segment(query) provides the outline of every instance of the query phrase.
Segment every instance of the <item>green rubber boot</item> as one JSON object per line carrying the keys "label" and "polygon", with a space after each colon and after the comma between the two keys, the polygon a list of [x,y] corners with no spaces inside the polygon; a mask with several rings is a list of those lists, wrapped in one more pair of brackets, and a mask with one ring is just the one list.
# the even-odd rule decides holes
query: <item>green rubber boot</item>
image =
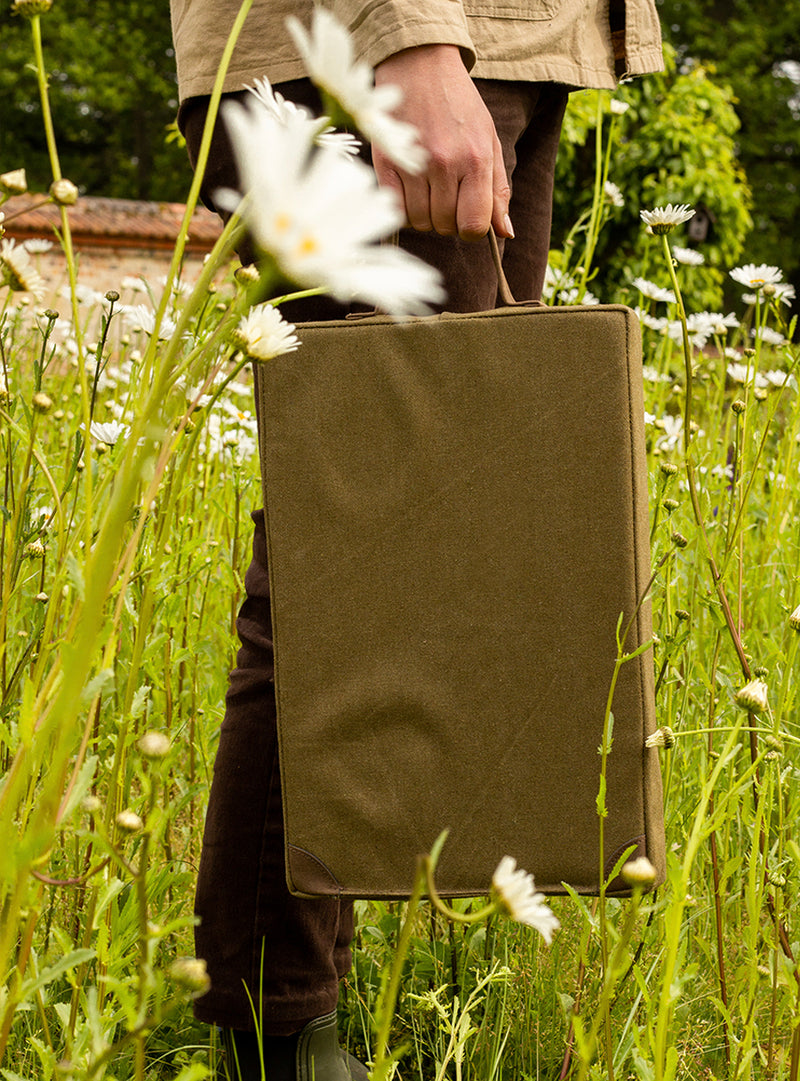
{"label": "green rubber boot", "polygon": [[297,1034],[289,1037],[263,1037],[260,1042],[256,1033],[221,1029],[221,1040],[225,1050],[224,1061],[217,1070],[218,1081],[368,1081],[368,1072],[362,1063],[340,1049],[338,1041],[337,1016],[335,1011],[312,1021]]}

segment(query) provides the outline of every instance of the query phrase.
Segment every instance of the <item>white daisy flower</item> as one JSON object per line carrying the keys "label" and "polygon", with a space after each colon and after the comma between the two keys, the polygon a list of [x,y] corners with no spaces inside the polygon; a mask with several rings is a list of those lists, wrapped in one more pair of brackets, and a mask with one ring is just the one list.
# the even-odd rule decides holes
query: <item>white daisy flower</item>
{"label": "white daisy flower", "polygon": [[429,304],[443,299],[439,273],[393,245],[377,246],[375,242],[401,228],[405,215],[392,193],[378,186],[373,170],[363,163],[322,147],[310,154],[306,120],[289,117],[286,123],[279,123],[262,108],[248,108],[231,101],[224,110],[246,197],[239,206],[239,197],[228,189],[215,192],[215,199],[226,210],[240,210],[259,249],[272,258],[288,281],[304,287],[319,287],[345,303],[359,298],[397,316],[419,314],[430,310]]}
{"label": "white daisy flower", "polygon": [[757,265],[753,264],[746,264],[740,267],[736,267],[729,272],[730,277],[738,283],[757,290],[768,284],[776,284],[780,282],[783,276],[782,271],[777,267],[764,264]]}
{"label": "white daisy flower", "polygon": [[375,87],[370,66],[356,59],[352,40],[346,28],[325,8],[314,7],[310,34],[296,17],[287,18],[287,27],[303,59],[310,78],[323,92],[335,100],[347,117],[369,142],[377,146],[402,169],[411,174],[422,172],[428,155],[419,142],[416,128],[392,117],[391,112],[402,100],[401,90],[393,86]]}
{"label": "white daisy flower", "polygon": [[506,855],[500,862],[493,875],[492,889],[501,907],[512,919],[532,927],[540,932],[549,946],[554,932],[560,927],[560,923],[549,907],[544,902],[544,896],[536,891],[533,876],[516,867],[516,860]]}
{"label": "white daisy flower", "polygon": [[119,440],[122,436],[130,431],[128,426],[117,421],[103,422],[92,421],[90,428],[90,434],[96,441],[113,447]]}
{"label": "white daisy flower", "polygon": [[769,385],[776,388],[781,389],[785,386],[797,392],[797,381],[795,376],[779,369],[776,370],[770,370],[763,373],[764,378]]}
{"label": "white daisy flower", "polygon": [[[125,312],[126,321],[131,328],[141,330],[151,336],[155,331],[155,313],[145,305],[135,305]],[[158,340],[169,340],[176,328],[176,324],[166,316],[162,318],[158,333]]]}
{"label": "white daisy flower", "polygon": [[632,284],[645,296],[656,301],[671,303],[676,303],[675,293],[671,290],[662,288],[656,284],[648,280],[641,277],[637,277],[633,279]]}
{"label": "white daisy flower", "polygon": [[323,117],[316,118],[306,109],[286,99],[279,93],[274,90],[267,78],[256,79],[254,86],[247,88],[261,105],[277,120],[282,123],[288,123],[290,118],[294,121],[299,113],[309,126],[309,141],[321,146],[325,146],[349,156],[358,155],[359,141],[350,133],[338,131],[330,125],[329,118]]}
{"label": "white daisy flower", "polygon": [[666,414],[655,422],[655,426],[659,428],[664,434],[657,439],[656,445],[659,450],[671,450],[682,440],[684,427],[683,422],[683,417],[679,415]]}
{"label": "white daisy flower", "polygon": [[24,241],[23,245],[26,251],[31,254],[43,254],[51,250],[53,246],[52,241],[42,238],[31,238]]}
{"label": "white daisy flower", "polygon": [[145,281],[139,277],[126,276],[122,278],[121,285],[121,290],[129,290],[133,292],[147,292],[147,287]]}
{"label": "white daisy flower", "polygon": [[701,265],[705,262],[705,258],[702,253],[694,249],[681,247],[676,245],[672,247],[672,255],[677,262],[684,265],[696,266]]}
{"label": "white daisy flower", "polygon": [[695,215],[695,210],[686,204],[676,205],[668,204],[664,207],[658,207],[652,210],[640,210],[640,218],[658,235],[669,233],[674,227],[687,221]]}
{"label": "white daisy flower", "polygon": [[747,363],[732,362],[726,367],[726,372],[731,381],[745,385],[752,382],[755,374],[754,386],[761,388],[765,388],[769,385],[762,372],[756,373],[753,367]]}
{"label": "white daisy flower", "polygon": [[783,334],[769,327],[762,327],[758,332],[754,327],[751,331],[751,337],[755,338],[757,337],[763,342],[770,345],[779,346],[785,345],[787,340]]}
{"label": "white daisy flower", "polygon": [[788,283],[775,283],[773,287],[774,289],[773,296],[781,302],[790,307],[792,303],[796,298],[796,294],[795,285]]}
{"label": "white daisy flower", "polygon": [[300,343],[294,332],[295,326],[285,320],[274,306],[269,304],[261,304],[253,307],[240,321],[232,335],[234,345],[252,359],[262,362],[297,349]]}
{"label": "white daisy flower", "polygon": [[607,180],[604,185],[604,192],[605,196],[612,205],[619,208],[623,207],[625,203],[624,197],[620,188],[616,184],[611,181]]}
{"label": "white daisy flower", "polygon": [[0,285],[4,285],[14,292],[30,293],[39,301],[44,295],[44,282],[32,263],[30,256],[23,246],[15,244],[14,240],[4,239],[0,242]]}
{"label": "white daisy flower", "polygon": [[612,98],[609,104],[611,113],[617,115],[622,115],[627,112],[630,107],[630,104],[619,99]]}
{"label": "white daisy flower", "polygon": [[669,374],[661,371],[652,365],[643,365],[642,372],[644,380],[648,382],[671,382],[671,378]]}

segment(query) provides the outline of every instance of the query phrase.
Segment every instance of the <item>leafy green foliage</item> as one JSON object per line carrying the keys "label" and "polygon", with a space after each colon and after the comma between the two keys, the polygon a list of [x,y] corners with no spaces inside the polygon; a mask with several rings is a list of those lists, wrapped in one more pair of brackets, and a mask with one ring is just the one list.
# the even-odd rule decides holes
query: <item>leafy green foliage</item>
{"label": "leafy green foliage", "polygon": [[[116,197],[184,201],[191,179],[185,151],[168,134],[177,110],[177,90],[168,6],[160,0],[132,0],[124,5],[98,0],[88,4],[59,0],[42,20],[45,59],[50,78],[49,91],[63,174],[76,182],[83,193]],[[26,19],[10,14],[10,3],[0,7],[0,38],[3,60],[0,66],[0,172],[25,166],[31,190],[48,190],[51,179],[35,76],[31,66],[30,28]]]}
{"label": "leafy green foliage", "polygon": [[[735,137],[739,125],[729,90],[712,79],[702,67],[680,73],[669,49],[666,72],[624,85],[614,97],[630,106],[623,115],[614,116],[603,108],[604,127],[613,122],[619,143],[613,148],[610,180],[621,188],[626,206],[615,212],[601,235],[594,261],[602,271],[591,289],[603,299],[638,275],[646,276],[652,257],[650,246],[641,244],[640,210],[668,203],[683,203],[706,208],[712,221],[706,239],[695,244],[706,260],[706,265],[695,269],[686,294],[691,307],[718,308],[722,305],[722,285],[728,269],[736,264],[752,225],[749,186],[736,157]],[[553,235],[557,243],[576,216],[592,202],[598,96],[604,105],[609,96],[606,92],[586,91],[573,95],[567,113],[557,171]]]}

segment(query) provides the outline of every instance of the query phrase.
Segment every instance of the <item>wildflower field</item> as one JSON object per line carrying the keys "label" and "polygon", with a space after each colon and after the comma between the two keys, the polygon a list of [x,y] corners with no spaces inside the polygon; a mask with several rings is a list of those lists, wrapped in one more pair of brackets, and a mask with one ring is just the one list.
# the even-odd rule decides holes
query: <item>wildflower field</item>
{"label": "wildflower field", "polygon": [[[246,147],[257,136],[284,173],[249,176],[249,201],[234,214],[195,285],[181,282],[185,224],[165,282],[126,279],[103,296],[83,287],[68,223],[78,187],[59,172],[57,134],[46,124],[60,230],[68,286],[49,308],[35,248],[0,239],[0,1076],[4,1079],[197,1079],[214,1075],[217,1037],[193,1019],[191,1001],[207,984],[203,964],[194,959],[192,901],[205,809],[250,545],[249,513],[261,503],[250,366],[295,349],[303,331],[282,321],[276,296],[318,290],[417,315],[438,295],[435,277],[396,250],[374,244],[399,226],[396,208],[327,124],[288,110],[261,84],[251,106],[231,118],[247,177]],[[653,642],[668,856],[668,882],[648,893],[648,867],[632,867],[630,899],[562,897],[515,906],[526,885],[501,863],[494,901],[358,902],[354,968],[342,985],[341,1039],[382,1078],[493,1081],[580,1079],[800,1078],[800,846],[800,724],[797,653],[800,636],[800,357],[788,319],[795,293],[777,266],[724,262],[725,248],[687,242],[692,196],[672,174],[646,193],[621,191],[614,165],[625,153],[617,134],[639,106],[635,86],[575,97],[566,131],[585,131],[592,115],[597,149],[593,198],[552,257],[544,299],[553,304],[624,302],[641,318],[651,507]],[[633,200],[636,247],[607,277],[595,255]],[[47,70],[41,32],[48,0],[16,0],[30,21],[32,50],[46,122]],[[264,254],[259,268],[240,268],[232,253],[246,224]],[[0,174],[0,200],[26,189],[22,162]],[[388,124],[371,134],[413,157],[413,140]],[[306,44],[310,56],[338,27],[320,24]],[[722,310],[722,282],[736,288],[735,310]],[[341,87],[328,88],[347,114],[358,112]],[[359,232],[342,229],[357,205]]]}

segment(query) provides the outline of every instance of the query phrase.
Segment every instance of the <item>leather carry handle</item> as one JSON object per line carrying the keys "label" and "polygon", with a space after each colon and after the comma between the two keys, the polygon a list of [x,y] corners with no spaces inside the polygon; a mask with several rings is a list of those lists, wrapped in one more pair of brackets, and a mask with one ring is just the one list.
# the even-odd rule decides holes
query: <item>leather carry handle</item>
{"label": "leather carry handle", "polygon": [[492,226],[489,227],[488,237],[498,282],[498,291],[504,306],[547,306],[540,300],[515,300],[502,267],[502,259],[499,249],[497,237]]}

